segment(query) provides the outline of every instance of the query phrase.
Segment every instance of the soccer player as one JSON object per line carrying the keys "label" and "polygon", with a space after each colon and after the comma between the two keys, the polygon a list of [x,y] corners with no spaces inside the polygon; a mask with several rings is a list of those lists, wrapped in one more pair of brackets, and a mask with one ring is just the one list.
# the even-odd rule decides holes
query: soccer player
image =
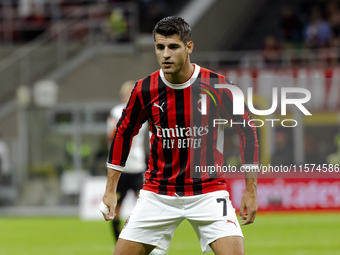
{"label": "soccer player", "polygon": [[[139,192],[143,185],[143,173],[146,169],[145,159],[144,140],[145,134],[148,126],[144,125],[140,130],[139,134],[135,136],[132,142],[130,151],[129,156],[125,164],[125,168],[124,173],[121,174],[116,193],[117,197],[117,204],[115,210],[115,217],[112,223],[113,233],[117,241],[120,233],[120,209],[128,191],[133,190],[136,197],[138,198]],[[122,103],[117,105],[113,107],[107,120],[107,135],[110,146],[116,132],[116,125],[118,122],[123,110],[129,99],[132,90],[134,86],[134,81],[126,81],[122,86],[119,93]]]}
{"label": "soccer player", "polygon": [[[115,248],[114,255],[141,255],[148,254],[156,247],[167,251],[175,229],[186,218],[191,224],[200,240],[201,248],[204,253],[213,250],[215,254],[222,255],[244,254],[244,245],[242,232],[226,188],[227,177],[216,173],[194,171],[198,167],[223,165],[223,134],[222,125],[213,125],[215,119],[222,117],[227,118],[234,123],[233,127],[240,137],[240,150],[243,164],[255,168],[258,164],[258,144],[256,130],[253,126],[252,121],[247,110],[241,115],[233,114],[233,97],[229,90],[224,88],[216,88],[215,84],[231,84],[227,78],[190,62],[190,55],[194,49],[191,39],[191,28],[182,18],[171,16],[163,19],[157,23],[153,31],[156,55],[161,68],[147,77],[136,82],[130,98],[117,125],[117,130],[111,146],[108,162],[108,176],[105,194],[100,208],[106,220],[113,220],[116,203],[116,188],[128,154],[132,137],[137,134],[141,124],[147,121],[152,134],[150,140],[150,156],[144,184],[136,205],[121,233]],[[240,217],[242,226],[254,222],[257,209],[257,193],[256,174],[246,173],[246,190],[241,200]]]}

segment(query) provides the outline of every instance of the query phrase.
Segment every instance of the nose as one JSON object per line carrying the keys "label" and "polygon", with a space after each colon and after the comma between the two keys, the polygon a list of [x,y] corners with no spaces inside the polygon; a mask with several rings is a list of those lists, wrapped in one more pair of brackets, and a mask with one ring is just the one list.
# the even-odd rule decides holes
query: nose
{"label": "nose", "polygon": [[170,56],[170,51],[166,46],[163,53],[163,57],[166,59],[170,58],[171,54]]}

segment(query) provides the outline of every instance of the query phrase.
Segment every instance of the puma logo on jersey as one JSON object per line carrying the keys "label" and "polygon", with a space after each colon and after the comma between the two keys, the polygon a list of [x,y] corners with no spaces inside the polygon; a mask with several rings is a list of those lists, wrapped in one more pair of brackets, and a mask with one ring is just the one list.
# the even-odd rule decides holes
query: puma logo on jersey
{"label": "puma logo on jersey", "polygon": [[233,221],[232,221],[228,219],[227,220],[228,223],[233,223],[237,228],[236,221],[237,220]]}
{"label": "puma logo on jersey", "polygon": [[163,106],[165,102],[164,101],[161,105],[161,106],[156,103],[153,104],[153,106],[155,106],[159,108],[162,112],[164,112],[163,107]]}

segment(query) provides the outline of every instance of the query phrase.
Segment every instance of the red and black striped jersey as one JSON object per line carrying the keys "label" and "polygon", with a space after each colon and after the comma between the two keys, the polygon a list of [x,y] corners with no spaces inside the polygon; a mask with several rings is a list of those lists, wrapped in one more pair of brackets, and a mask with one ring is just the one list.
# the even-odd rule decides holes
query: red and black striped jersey
{"label": "red and black striped jersey", "polygon": [[[238,134],[240,139],[240,149],[243,164],[258,164],[258,145],[256,128],[246,123],[253,123],[246,106],[244,115],[233,115],[233,96],[229,89],[215,88],[214,84],[226,84],[230,83],[227,78],[194,64],[195,69],[190,79],[182,84],[173,84],[167,81],[162,70],[158,70],[145,78],[137,81],[130,98],[117,125],[117,130],[111,146],[107,167],[119,170],[123,170],[129,151],[132,139],[138,132],[142,124],[147,121],[152,134],[150,140],[150,155],[148,163],[148,169],[145,175],[146,181],[142,188],[156,193],[173,196],[177,194],[187,196],[201,194],[226,189],[226,180],[217,173],[197,172],[197,166],[223,166],[223,125],[216,125],[216,119],[225,119],[237,123],[244,123],[245,125],[236,124],[232,126]],[[203,113],[202,103],[206,105]],[[201,96],[206,94],[204,102]]]}

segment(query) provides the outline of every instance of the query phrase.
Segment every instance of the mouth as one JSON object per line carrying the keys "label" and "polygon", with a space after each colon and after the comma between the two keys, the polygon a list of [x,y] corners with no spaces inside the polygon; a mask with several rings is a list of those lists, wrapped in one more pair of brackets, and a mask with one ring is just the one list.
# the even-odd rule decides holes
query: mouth
{"label": "mouth", "polygon": [[164,62],[162,63],[165,68],[167,68],[172,67],[170,66],[174,63],[170,62]]}

